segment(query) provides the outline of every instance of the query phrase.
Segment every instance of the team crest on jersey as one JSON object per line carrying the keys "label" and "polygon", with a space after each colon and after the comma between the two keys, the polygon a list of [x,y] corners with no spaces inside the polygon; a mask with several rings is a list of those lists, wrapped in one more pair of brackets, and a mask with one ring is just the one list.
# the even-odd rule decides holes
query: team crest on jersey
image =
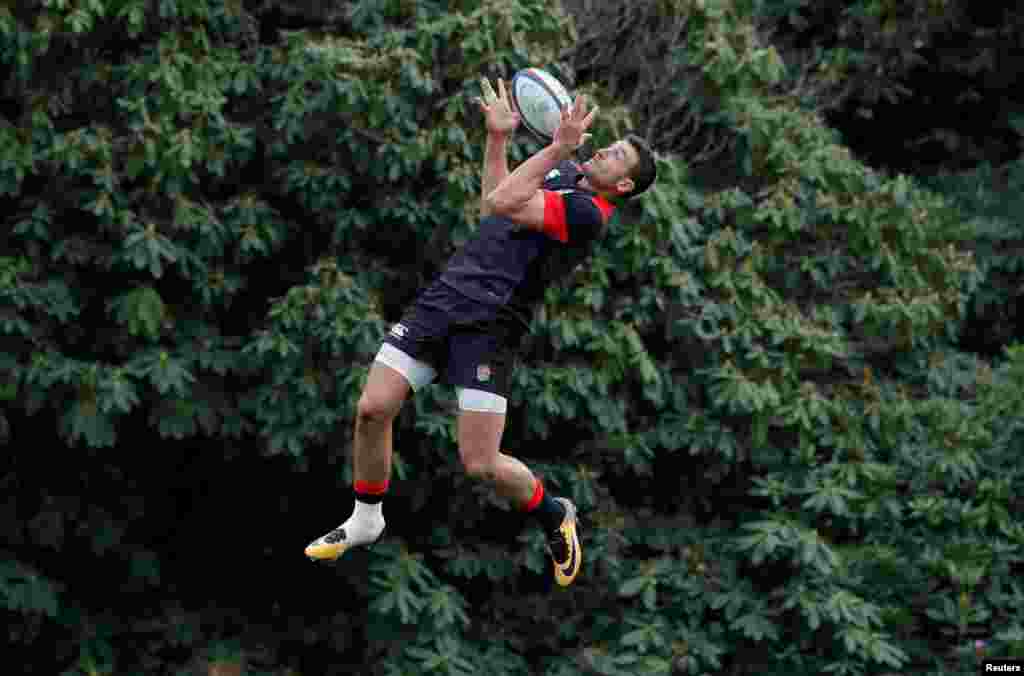
{"label": "team crest on jersey", "polygon": [[396,323],[390,330],[391,335],[395,336],[395,337],[400,339],[404,338],[407,332],[407,327],[400,323]]}
{"label": "team crest on jersey", "polygon": [[491,369],[489,365],[484,364],[482,365],[478,365],[476,375],[476,379],[481,382],[487,382],[490,380],[492,373]]}
{"label": "team crest on jersey", "polygon": [[553,169],[544,177],[548,180],[552,180],[559,177],[561,175],[559,169]]}

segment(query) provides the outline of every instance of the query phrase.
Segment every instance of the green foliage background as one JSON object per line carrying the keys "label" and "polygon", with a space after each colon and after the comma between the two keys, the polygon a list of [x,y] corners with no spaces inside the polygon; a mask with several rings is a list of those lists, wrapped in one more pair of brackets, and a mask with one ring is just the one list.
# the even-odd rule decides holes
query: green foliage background
{"label": "green foliage background", "polygon": [[[1010,158],[963,134],[976,159],[909,175],[868,167],[828,120],[912,98],[913,54],[945,30],[987,36],[985,21],[955,2],[854,2],[834,20],[803,0],[650,0],[628,4],[523,0],[377,0],[331,5],[223,0],[39,0],[0,6],[0,214],[0,436],[8,448],[0,473],[0,605],[16,665],[29,674],[193,673],[215,663],[241,665],[249,674],[803,674],[960,673],[975,669],[970,640],[984,637],[992,654],[1024,656],[1021,510],[1024,350],[1011,312],[1020,297],[1019,145]],[[531,63],[550,68],[603,103],[596,144],[636,127],[661,150],[659,185],[639,203],[622,208],[588,266],[545,297],[515,375],[506,445],[582,508],[585,562],[579,582],[567,590],[550,589],[540,533],[456,466],[451,391],[432,387],[407,403],[396,430],[396,482],[385,508],[389,534],[380,546],[328,569],[304,562],[301,547],[347,515],[351,421],[364,376],[386,325],[474,230],[484,129],[472,104],[478,75],[506,76]],[[998,133],[1013,134],[1018,118],[1007,108]],[[512,151],[517,162],[537,147],[524,137]],[[935,73],[966,68],[952,56]]]}

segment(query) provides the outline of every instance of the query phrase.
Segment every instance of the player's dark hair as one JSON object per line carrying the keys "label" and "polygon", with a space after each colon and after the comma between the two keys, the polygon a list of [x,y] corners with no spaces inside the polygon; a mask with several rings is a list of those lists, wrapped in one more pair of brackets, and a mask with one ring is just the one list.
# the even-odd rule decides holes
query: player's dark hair
{"label": "player's dark hair", "polygon": [[657,172],[656,164],[653,152],[648,144],[636,134],[630,133],[624,139],[636,150],[639,160],[637,164],[629,174],[634,183],[634,187],[629,193],[624,193],[621,197],[628,199],[632,198],[646,191],[655,181]]}

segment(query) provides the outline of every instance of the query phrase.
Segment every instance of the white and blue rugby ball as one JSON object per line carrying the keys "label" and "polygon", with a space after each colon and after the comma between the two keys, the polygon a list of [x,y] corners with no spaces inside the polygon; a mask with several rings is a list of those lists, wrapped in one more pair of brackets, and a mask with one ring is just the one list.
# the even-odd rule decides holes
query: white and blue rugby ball
{"label": "white and blue rugby ball", "polygon": [[572,99],[568,91],[559,80],[546,71],[531,67],[516,72],[511,83],[511,95],[524,125],[537,136],[547,141],[551,141],[560,121],[560,109],[572,105]]}

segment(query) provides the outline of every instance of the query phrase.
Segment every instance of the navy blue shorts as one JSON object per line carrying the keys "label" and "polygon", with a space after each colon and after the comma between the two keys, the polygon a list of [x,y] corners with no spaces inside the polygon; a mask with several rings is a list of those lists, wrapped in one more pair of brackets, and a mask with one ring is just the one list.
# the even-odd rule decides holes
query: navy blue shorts
{"label": "navy blue shorts", "polygon": [[[443,382],[459,387],[489,392],[503,397],[507,395],[510,372],[515,356],[514,344],[521,339],[521,331],[501,313],[500,308],[482,303],[463,295],[439,280],[424,289],[386,336],[383,341],[414,359],[429,365]],[[424,378],[413,377],[411,384],[415,390],[429,380],[429,375]]]}

